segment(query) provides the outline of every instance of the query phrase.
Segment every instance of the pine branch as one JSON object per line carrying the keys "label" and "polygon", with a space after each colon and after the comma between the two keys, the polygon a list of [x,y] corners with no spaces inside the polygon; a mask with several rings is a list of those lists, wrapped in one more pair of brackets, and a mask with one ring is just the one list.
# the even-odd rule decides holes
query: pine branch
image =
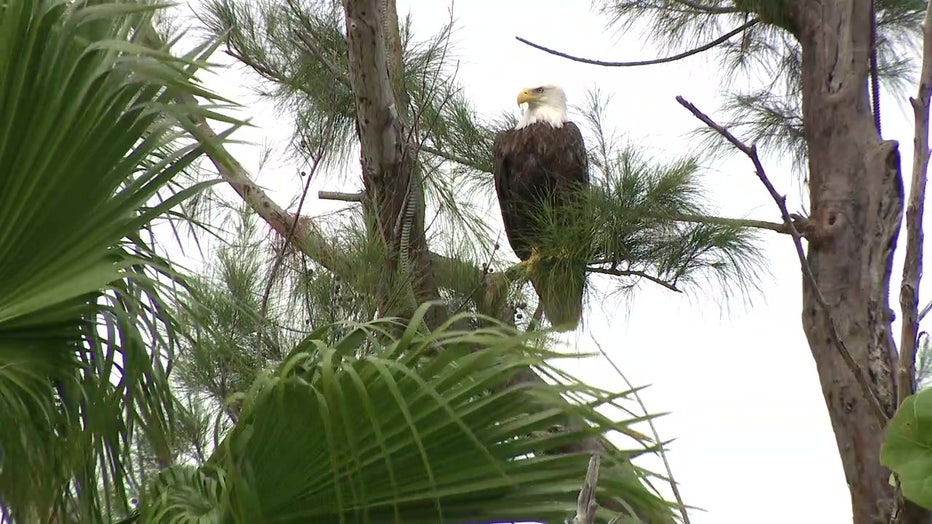
{"label": "pine branch", "polygon": [[[789,234],[789,231],[785,223],[779,223],[749,219],[739,219],[713,216],[695,215],[671,214],[666,214],[659,217],[677,221],[736,227],[763,229],[772,231],[783,234]],[[794,219],[798,225],[804,224],[805,220]]]}
{"label": "pine branch", "polygon": [[309,36],[304,33],[296,30],[293,35],[303,44],[303,48],[328,70],[333,77],[335,79],[346,87],[350,87],[350,81],[345,71],[340,70],[339,68],[324,56],[323,52],[319,47]]}
{"label": "pine branch", "polygon": [[820,290],[807,260],[802,243],[802,236],[797,229],[785,203],[785,197],[778,193],[766,174],[758,155],[756,145],[748,146],[681,96],[675,99],[698,119],[720,134],[750,159],[754,165],[757,176],[764,185],[781,212],[785,224],[792,237],[801,266],[802,273],[815,292],[817,302],[826,314],[831,335],[840,355],[858,382],[879,423],[883,426],[887,420],[887,416],[862,367],[855,361],[839,333],[830,308]]}
{"label": "pine branch", "polygon": [[[247,171],[220,142],[207,120],[196,111],[190,111],[190,121],[181,120],[185,129],[200,143],[222,179],[229,184],[250,208],[283,238],[289,238],[295,248],[342,280],[348,282],[354,282],[355,273],[352,262],[329,241],[315,225],[310,217],[290,214],[270,198],[261,187],[251,180]],[[480,275],[482,270],[466,262],[431,252],[427,254],[432,265],[432,274],[440,287],[452,289],[462,293],[467,286],[456,277],[465,273]],[[155,49],[161,49],[166,46],[151,26],[144,43]],[[191,95],[175,95],[179,102],[190,108],[196,108],[200,103]],[[294,230],[289,234],[294,223]]]}
{"label": "pine branch", "polygon": [[419,149],[431,155],[439,157],[444,159],[476,170],[477,171],[489,173],[489,169],[487,166],[483,166],[470,160],[448,152],[443,151],[427,145],[420,145]]}
{"label": "pine branch", "polygon": [[741,13],[743,11],[736,7],[725,7],[706,5],[689,0],[674,0],[678,3],[700,12],[710,14],[728,14]]}
{"label": "pine branch", "polygon": [[588,272],[616,276],[622,276],[644,278],[669,290],[680,293],[681,290],[671,283],[641,271],[633,270],[623,270],[610,268],[590,267],[585,268]]}
{"label": "pine branch", "polygon": [[758,23],[759,19],[753,19],[738,27],[716,39],[706,44],[682,53],[668,57],[641,61],[620,62],[604,61],[584,58],[571,55],[531,42],[521,37],[516,37],[517,40],[529,46],[559,57],[582,63],[607,67],[632,67],[653,65],[677,61],[700,53],[708,50],[722,43],[752,27]]}
{"label": "pine branch", "polygon": [[898,405],[915,390],[915,369],[920,315],[918,311],[919,300],[918,293],[921,279],[923,256],[923,218],[928,166],[930,154],[929,141],[930,98],[932,98],[932,2],[927,7],[923,31],[923,47],[922,64],[917,97],[909,99],[913,108],[915,129],[913,165],[909,196],[906,212],[906,226],[907,244],[899,299],[903,317],[902,321],[897,383],[897,401]]}

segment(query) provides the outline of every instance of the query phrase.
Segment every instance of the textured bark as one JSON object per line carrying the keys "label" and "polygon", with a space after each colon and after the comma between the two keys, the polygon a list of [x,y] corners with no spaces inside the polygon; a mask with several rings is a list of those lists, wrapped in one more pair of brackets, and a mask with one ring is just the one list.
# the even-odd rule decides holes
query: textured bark
{"label": "textured bark", "polygon": [[[788,28],[796,34],[802,46],[802,85],[805,134],[809,150],[811,225],[808,259],[817,283],[829,307],[828,312],[819,307],[815,290],[804,280],[802,321],[820,378],[851,496],[855,523],[889,522],[894,506],[894,491],[889,482],[890,472],[880,465],[879,452],[883,437],[881,422],[874,416],[853,375],[843,362],[829,328],[829,314],[855,360],[866,369],[869,381],[889,416],[895,409],[894,371],[896,358],[888,296],[893,253],[902,216],[903,191],[897,142],[883,140],[877,135],[869,102],[868,81],[872,11],[870,0],[841,0],[818,2],[799,0],[790,4]],[[922,522],[920,512],[910,517],[901,513],[901,522]]]}
{"label": "textured bark", "polygon": [[[397,21],[397,14],[384,15],[383,9],[394,10],[394,3],[377,0],[344,0],[349,61],[349,80],[355,94],[357,134],[360,140],[364,190],[363,205],[387,253],[380,300],[383,313],[402,314],[409,313],[417,303],[440,298],[433,280],[424,232],[423,206],[419,206],[415,151],[407,146],[405,123],[406,107],[398,104],[389,72],[400,75],[400,42],[394,33],[390,34],[391,42],[387,46],[384,16]],[[439,308],[433,308],[428,323],[436,326],[442,315]],[[408,288],[399,279],[412,279],[411,293],[398,293],[399,285]]]}

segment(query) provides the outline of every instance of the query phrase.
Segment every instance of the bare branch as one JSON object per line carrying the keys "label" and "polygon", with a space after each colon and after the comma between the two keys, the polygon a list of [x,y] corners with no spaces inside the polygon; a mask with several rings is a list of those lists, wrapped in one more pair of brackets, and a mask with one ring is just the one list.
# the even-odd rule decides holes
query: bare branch
{"label": "bare branch", "polygon": [[331,200],[351,202],[361,202],[364,194],[362,191],[351,193],[331,191],[318,191],[318,198],[324,200]]}
{"label": "bare branch", "polygon": [[643,278],[668,289],[675,292],[681,292],[681,290],[671,283],[641,271],[631,270],[624,270],[608,268],[592,267],[586,267],[587,272],[617,276],[626,276]]}
{"label": "bare branch", "polygon": [[419,149],[431,155],[469,167],[478,171],[490,173],[489,166],[483,166],[468,159],[425,145],[418,145]]}
{"label": "bare branch", "polygon": [[679,95],[675,99],[697,118],[726,139],[749,158],[754,165],[757,176],[764,185],[779,208],[784,221],[793,239],[804,277],[813,288],[818,303],[826,314],[832,339],[842,358],[853,374],[882,427],[888,419],[882,404],[871,386],[863,369],[854,359],[838,332],[831,310],[820,290],[807,260],[802,243],[802,237],[795,225],[785,203],[785,197],[779,194],[767,176],[759,158],[755,145],[749,146],[736,137],[732,133],[703,113],[694,105]]}
{"label": "bare branch", "polygon": [[320,145],[314,156],[292,221],[281,245],[267,279],[266,286],[261,300],[260,313],[260,321],[256,335],[256,352],[257,362],[261,362],[262,341],[268,309],[268,305],[273,285],[282,264],[284,256],[296,230],[312,179],[324,157],[325,151]]}
{"label": "bare branch", "polygon": [[590,458],[585,479],[581,490],[578,496],[576,514],[572,519],[568,519],[568,524],[593,524],[595,521],[595,513],[598,506],[596,499],[596,490],[599,473],[600,459],[598,454],[593,454]]}
{"label": "bare branch", "polygon": [[898,405],[915,390],[915,365],[918,342],[919,316],[918,307],[923,255],[923,231],[922,226],[928,167],[930,153],[929,140],[930,98],[932,96],[932,4],[928,4],[923,29],[923,56],[917,97],[910,99],[914,113],[914,151],[910,192],[906,212],[906,231],[907,241],[900,295],[900,303],[902,314],[901,338],[897,377],[897,401]]}
{"label": "bare branch", "polygon": [[931,301],[925,305],[919,313],[918,316],[918,321],[922,321],[927,314],[931,311],[932,311],[932,301]]}
{"label": "bare branch", "polygon": [[672,62],[686,58],[700,53],[710,49],[724,42],[750,28],[758,23],[758,19],[752,19],[739,27],[704,45],[673,56],[655,59],[641,61],[621,62],[603,61],[584,58],[571,55],[531,42],[521,37],[516,37],[517,40],[525,44],[553,55],[568,59],[574,61],[594,65],[609,67],[631,67],[653,65]]}
{"label": "bare branch", "polygon": [[[785,223],[779,223],[749,219],[738,219],[714,216],[694,215],[668,214],[661,217],[677,221],[736,227],[764,229],[783,234],[789,234],[789,231]],[[803,221],[797,221],[800,225]]]}
{"label": "bare branch", "polygon": [[730,14],[744,12],[736,7],[726,7],[706,5],[689,0],[674,0],[678,3],[695,10],[710,14]]}
{"label": "bare branch", "polygon": [[[295,221],[292,215],[272,200],[263,189],[250,179],[246,170],[219,142],[217,135],[203,116],[192,111],[188,123],[182,122],[186,130],[202,144],[208,157],[214,165],[222,179],[227,182],[246,203],[255,212],[280,235],[288,236],[293,224],[297,224],[291,235],[296,247],[322,266],[344,279],[350,279],[352,275],[349,262],[329,244],[310,219],[305,218]],[[176,96],[182,104],[194,107],[199,104],[192,95],[180,94]]]}

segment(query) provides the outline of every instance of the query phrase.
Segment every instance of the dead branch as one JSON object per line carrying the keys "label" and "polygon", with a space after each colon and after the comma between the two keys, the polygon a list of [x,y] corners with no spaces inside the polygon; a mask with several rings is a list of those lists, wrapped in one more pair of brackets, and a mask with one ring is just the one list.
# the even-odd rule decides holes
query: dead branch
{"label": "dead branch", "polygon": [[918,321],[921,322],[927,314],[931,311],[932,311],[932,301],[931,301],[925,305],[919,313],[918,316]]}
{"label": "dead branch", "polygon": [[363,198],[363,191],[351,193],[331,191],[318,191],[318,198],[324,200],[331,200],[351,202],[361,202]]}
{"label": "dead branch", "polygon": [[567,524],[594,524],[595,520],[595,513],[598,506],[596,499],[596,489],[598,480],[600,461],[599,454],[593,454],[589,461],[586,476],[581,490],[578,496],[576,515],[572,518],[567,520]]}
{"label": "dead branch", "polygon": [[527,45],[553,55],[577,62],[593,65],[609,67],[632,67],[653,65],[672,62],[686,58],[700,53],[710,49],[724,42],[750,28],[758,23],[758,19],[752,19],[731,31],[708,43],[698,47],[682,53],[668,57],[641,61],[619,62],[595,60],[579,57],[558,51],[532,42],[520,37],[516,37],[517,40]]}
{"label": "dead branch", "polygon": [[764,185],[780,210],[782,217],[793,240],[804,277],[813,288],[819,306],[825,311],[832,340],[842,358],[856,379],[881,426],[886,425],[887,415],[877,395],[871,386],[863,369],[853,358],[847,346],[839,334],[829,306],[820,290],[807,260],[802,243],[802,238],[786,206],[785,197],[778,193],[766,174],[758,155],[756,145],[747,145],[722,126],[718,124],[682,96],[677,96],[676,100],[697,118],[722,136],[748,157],[754,165],[757,176]]}
{"label": "dead branch", "polygon": [[676,0],[676,2],[692,9],[709,14],[729,14],[742,12],[738,7],[724,7],[709,5],[705,5],[701,3],[688,0]]}
{"label": "dead branch", "polygon": [[930,98],[932,96],[932,4],[928,4],[923,27],[923,56],[917,97],[910,99],[914,114],[915,135],[911,185],[906,211],[906,235],[907,239],[903,273],[899,298],[902,314],[901,336],[897,378],[897,405],[914,392],[915,386],[915,364],[918,342],[919,317],[918,307],[923,255],[923,218],[928,166],[930,153],[929,140]]}

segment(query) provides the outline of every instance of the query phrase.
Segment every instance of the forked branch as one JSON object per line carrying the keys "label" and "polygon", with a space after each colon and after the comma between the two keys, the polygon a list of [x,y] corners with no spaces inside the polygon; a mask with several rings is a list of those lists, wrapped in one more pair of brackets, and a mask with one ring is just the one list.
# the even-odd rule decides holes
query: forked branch
{"label": "forked branch", "polygon": [[887,415],[879,399],[871,386],[863,369],[854,359],[838,331],[829,306],[819,288],[808,262],[802,243],[802,236],[797,229],[792,217],[786,206],[785,196],[779,194],[766,174],[758,155],[756,145],[749,146],[736,137],[728,130],[714,121],[695,106],[681,96],[677,96],[676,100],[702,122],[722,136],[743,153],[752,161],[757,175],[780,210],[784,222],[793,240],[804,277],[814,291],[817,302],[826,315],[831,336],[840,355],[854,376],[879,423],[884,426],[887,420]]}
{"label": "forked branch", "polygon": [[906,211],[906,251],[899,299],[903,318],[897,376],[897,401],[898,405],[915,390],[915,365],[918,343],[919,320],[928,311],[919,312],[919,290],[923,257],[923,231],[922,226],[929,157],[929,133],[930,99],[932,95],[932,2],[927,7],[923,30],[923,55],[917,97],[910,99],[914,114],[914,151],[910,191]]}

